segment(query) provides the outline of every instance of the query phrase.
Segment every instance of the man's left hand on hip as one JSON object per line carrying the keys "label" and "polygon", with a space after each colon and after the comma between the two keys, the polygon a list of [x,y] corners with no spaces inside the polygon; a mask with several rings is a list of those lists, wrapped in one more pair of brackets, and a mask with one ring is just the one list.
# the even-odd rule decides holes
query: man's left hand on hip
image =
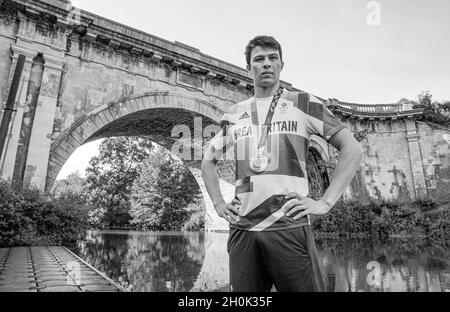
{"label": "man's left hand on hip", "polygon": [[285,198],[286,202],[281,209],[284,211],[287,217],[292,217],[294,214],[293,220],[298,220],[307,215],[325,215],[333,208],[322,199],[317,201],[316,200],[299,195],[298,193],[293,192],[288,194]]}

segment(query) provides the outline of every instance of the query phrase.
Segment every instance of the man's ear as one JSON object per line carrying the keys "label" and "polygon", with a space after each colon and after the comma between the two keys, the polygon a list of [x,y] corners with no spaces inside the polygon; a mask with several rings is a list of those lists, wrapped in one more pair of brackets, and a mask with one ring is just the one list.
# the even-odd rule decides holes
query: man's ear
{"label": "man's ear", "polygon": [[251,71],[250,65],[247,64],[246,69],[249,71]]}
{"label": "man's ear", "polygon": [[281,70],[285,69],[284,68],[284,61],[282,61],[281,64]]}

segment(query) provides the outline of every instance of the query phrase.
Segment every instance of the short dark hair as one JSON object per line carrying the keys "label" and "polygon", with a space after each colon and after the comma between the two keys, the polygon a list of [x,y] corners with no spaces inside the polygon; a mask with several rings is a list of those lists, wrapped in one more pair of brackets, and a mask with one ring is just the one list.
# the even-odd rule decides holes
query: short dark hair
{"label": "short dark hair", "polygon": [[263,35],[265,36],[258,36],[251,40],[246,47],[245,52],[246,59],[247,65],[250,65],[251,61],[251,53],[253,49],[254,48],[258,46],[268,48],[272,48],[278,50],[282,62],[282,49],[280,43],[275,39],[271,36],[267,36]]}

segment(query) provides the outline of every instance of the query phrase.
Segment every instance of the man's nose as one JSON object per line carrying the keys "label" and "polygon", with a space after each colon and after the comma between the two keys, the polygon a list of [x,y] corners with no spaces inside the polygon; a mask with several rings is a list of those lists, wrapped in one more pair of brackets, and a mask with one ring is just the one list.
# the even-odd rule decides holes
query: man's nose
{"label": "man's nose", "polygon": [[263,67],[264,66],[266,68],[271,66],[271,62],[270,62],[269,58],[266,58],[264,61]]}

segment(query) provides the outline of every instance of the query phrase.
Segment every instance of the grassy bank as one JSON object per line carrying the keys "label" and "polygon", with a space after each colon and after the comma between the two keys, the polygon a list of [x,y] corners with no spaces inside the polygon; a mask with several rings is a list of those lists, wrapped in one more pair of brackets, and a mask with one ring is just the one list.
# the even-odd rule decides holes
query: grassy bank
{"label": "grassy bank", "polygon": [[423,237],[446,242],[447,245],[450,240],[450,209],[448,204],[438,204],[430,199],[425,199],[410,203],[388,202],[373,202],[367,205],[362,205],[357,202],[339,202],[331,211],[328,215],[314,218],[313,225],[318,237],[370,237],[380,239],[385,239],[389,237]]}

